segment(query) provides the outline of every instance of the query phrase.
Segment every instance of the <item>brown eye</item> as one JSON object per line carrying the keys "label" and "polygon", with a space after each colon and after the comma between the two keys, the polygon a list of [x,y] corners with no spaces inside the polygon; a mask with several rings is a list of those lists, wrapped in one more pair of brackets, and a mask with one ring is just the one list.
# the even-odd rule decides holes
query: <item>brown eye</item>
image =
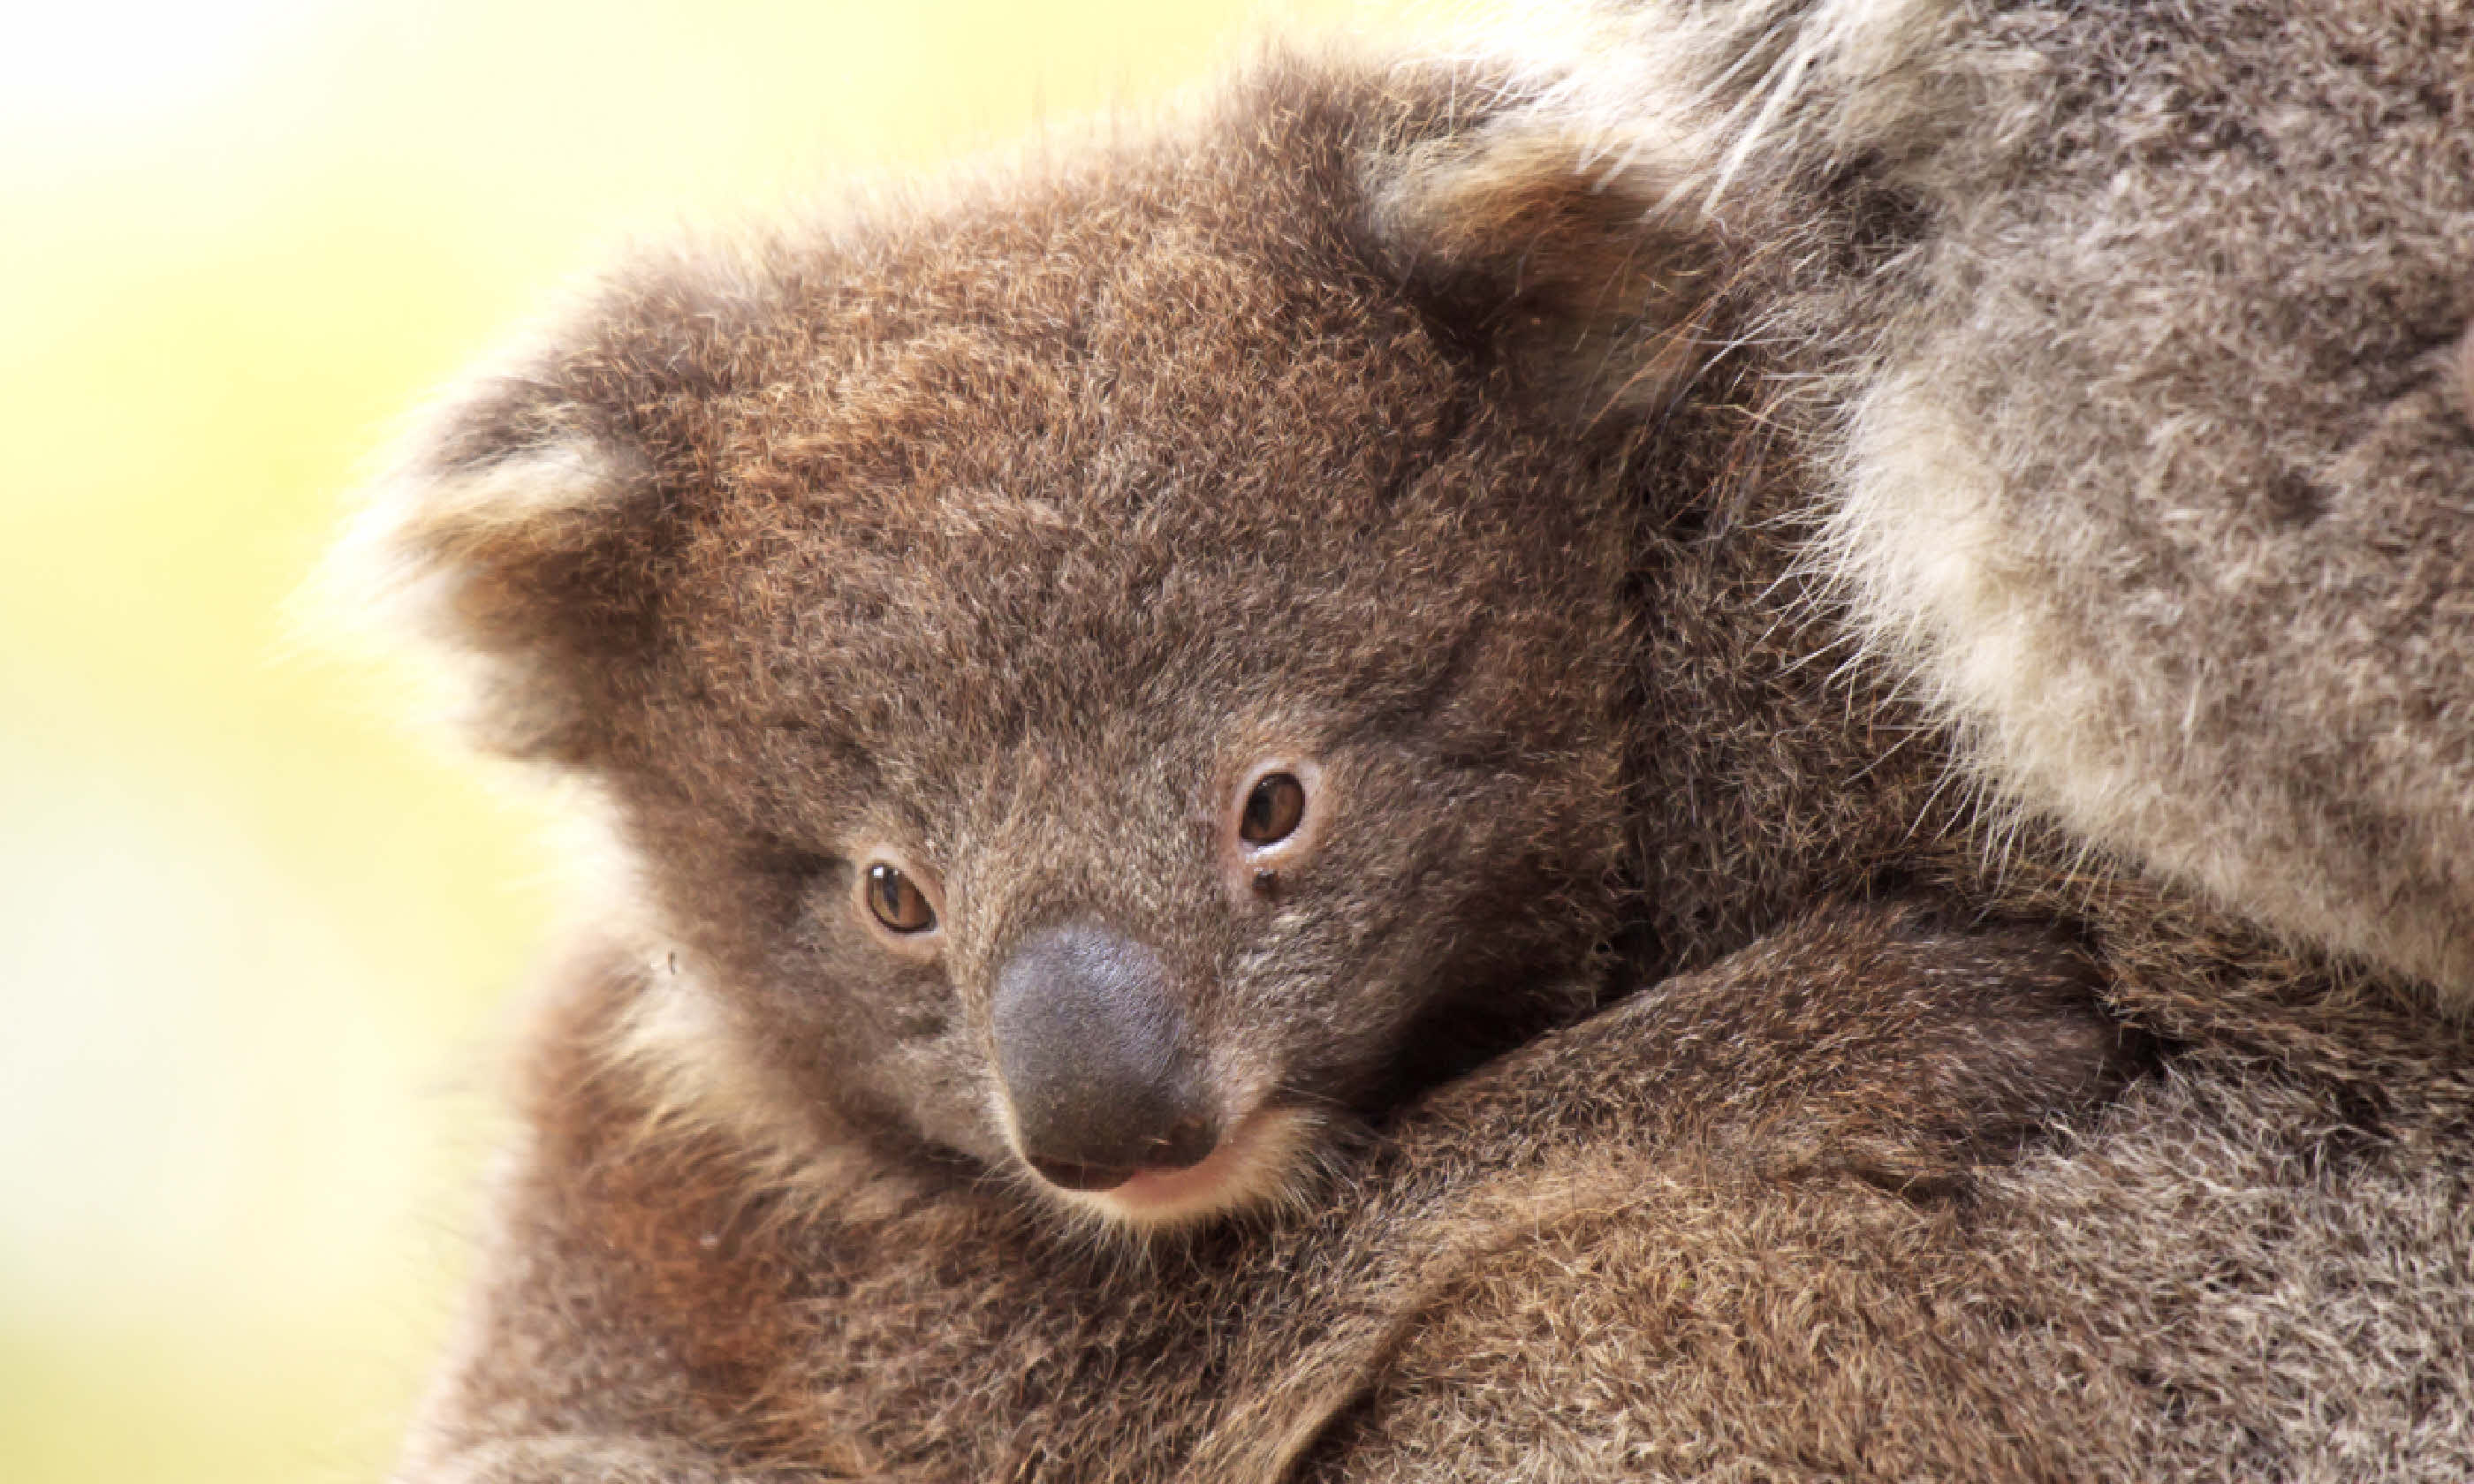
{"label": "brown eye", "polygon": [[895,933],[911,934],[924,931],[934,923],[934,913],[919,887],[900,869],[880,861],[867,867],[864,896],[869,911],[883,926]]}
{"label": "brown eye", "polygon": [[1304,787],[1295,776],[1285,773],[1272,773],[1258,780],[1246,798],[1241,817],[1239,834],[1249,844],[1265,845],[1282,840],[1296,830],[1303,816],[1306,801]]}

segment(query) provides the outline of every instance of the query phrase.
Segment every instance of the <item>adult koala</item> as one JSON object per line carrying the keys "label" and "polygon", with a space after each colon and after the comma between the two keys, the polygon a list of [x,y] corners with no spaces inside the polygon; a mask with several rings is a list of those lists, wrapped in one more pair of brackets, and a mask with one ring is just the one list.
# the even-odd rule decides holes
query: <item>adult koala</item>
{"label": "adult koala", "polygon": [[[548,362],[452,414],[394,539],[473,646],[521,662],[497,719],[624,798],[697,975],[776,969],[828,931],[801,886],[754,950],[711,924],[766,910],[740,883],[816,876],[810,850],[735,859],[717,800],[773,803],[834,768],[921,787],[924,770],[728,714],[748,698],[798,694],[829,598],[902,623],[824,649],[850,696],[918,620],[958,657],[1047,641],[813,579],[811,467],[901,483],[1065,438],[1091,468],[1181,469],[1131,491],[1153,522],[1191,515],[1244,438],[1146,465],[1140,435],[1289,430],[1264,394],[1326,363],[1385,370],[1322,408],[1443,449],[1331,491],[1365,531],[1469,448],[1520,447],[1525,491],[1612,476],[1637,502],[1479,528],[1586,555],[1621,507],[1632,613],[1604,634],[1637,664],[1622,735],[1630,966],[1660,983],[1331,1147],[1333,1199],[1124,1257],[1061,1241],[1015,1195],[860,1125],[818,1142],[766,1075],[841,1072],[790,1037],[733,1063],[667,961],[622,941],[583,956],[536,1042],[528,1156],[510,1179],[473,1327],[416,1448],[416,1476],[484,1479],[1054,1478],[2453,1476],[2474,1456],[2467,1045],[2432,1004],[2458,992],[2442,902],[2456,830],[2424,821],[2427,864],[2398,867],[2306,828],[2450,796],[2449,491],[2464,488],[2463,379],[2438,349],[2464,318],[2465,173],[2436,168],[2419,194],[2368,182],[2356,310],[2263,314],[2230,364],[2314,370],[2280,410],[2133,311],[2069,309],[2110,289],[2074,222],[2189,183],[2191,159],[2331,129],[2297,98],[2428,161],[2463,160],[2468,36],[2462,9],[2281,16],[2256,8],[1817,6],[1650,8],[1615,19],[1617,60],[1492,75],[1465,113],[1408,75],[1278,73],[1240,89],[1180,193],[1121,160],[1069,181],[1074,213],[971,217],[959,268],[850,318],[892,346],[837,362],[797,332],[838,279],[806,265],[896,258],[868,237],[641,277]],[[2208,301],[2310,305],[2258,224],[2322,228],[2292,164],[2131,237],[2210,269]],[[2386,399],[2306,488],[2244,483],[2240,428],[2319,408],[2342,435],[2334,387]],[[2074,809],[2151,754],[2248,803],[2206,873],[2166,806]],[[1031,418],[1048,363],[951,338],[954,315],[1128,356]],[[1589,664],[1535,645],[1434,677],[1456,728],[1500,725],[1465,688]],[[2164,1041],[2163,1067],[2127,1087],[2074,1001],[2094,969],[2114,1011]],[[2262,629],[2244,581],[2320,561],[2360,569],[2351,586],[2311,583],[2294,638]],[[2082,404],[2134,371],[2192,441],[2123,442]],[[2289,522],[2313,511],[2432,524],[2422,547],[2313,546]],[[1220,336],[1238,282],[1247,355],[1206,399],[1174,371]],[[829,898],[898,933],[923,922],[896,874]],[[1143,315],[1022,317],[1095,271]],[[889,500],[855,507],[891,571],[923,540]],[[1181,860],[1161,829],[1111,885],[1131,901]],[[2360,777],[2310,767],[2327,736],[2389,743]],[[954,1095],[954,1133],[912,1130],[995,1163],[1005,1148]],[[1059,220],[1101,223],[1123,258],[1050,252]],[[1984,911],[2073,922],[2088,952],[1975,920]],[[2261,742],[2184,716],[2232,716],[2245,685],[2268,697]],[[914,382],[971,411],[971,439],[935,438]],[[1165,579],[1146,586],[1174,634],[1198,591]],[[1000,509],[1035,550],[1074,522]],[[2423,647],[2337,643],[2372,615]],[[1298,265],[1331,295],[1301,315],[1281,287]],[[1998,785],[1991,825],[1951,780]],[[1104,586],[1120,555],[1064,545]],[[2237,562],[2195,573],[2176,539]],[[1402,560],[1396,585],[1462,570]],[[966,549],[986,520],[929,533]]]}
{"label": "adult koala", "polygon": [[[1613,180],[1652,163],[1686,180],[1672,196],[1757,244],[1742,339],[1781,347],[1775,413],[1811,461],[1818,528],[1804,565],[1847,616],[1847,673],[1904,691],[1952,730],[1955,775],[2021,834],[2016,862],[2118,858],[2336,965],[2323,989],[2271,989],[2277,970],[2188,959],[2118,980],[2117,1004],[2182,1042],[2163,1076],[2131,1091],[2092,1139],[1986,1177],[1965,1220],[1908,1250],[1874,1249],[1799,1287],[1755,1257],[1680,1304],[1690,1340],[1613,1362],[1590,1342],[1661,1308],[1627,1217],[1467,1270],[1348,1435],[1397,1448],[1369,1473],[1395,1477],[1456,1418],[1453,1445],[1516,1473],[1520,1427],[1588,1444],[1540,1472],[1585,1476],[2450,1477],[2474,1464],[2466,1042],[2454,1027],[2474,988],[2474,8],[2454,2],[1957,5],[1928,0],[1617,7],[1550,108]],[[1591,1380],[1621,1372],[1661,1400],[1612,1401]],[[1914,1251],[1933,1254],[1912,1285],[1888,1279]],[[1523,1400],[1493,1405],[1507,1374]]]}
{"label": "adult koala", "polygon": [[1876,257],[1845,299],[1828,273],[1789,272],[1765,330],[1844,348],[1819,385],[1831,531],[1821,564],[1851,603],[1866,649],[1962,730],[1968,769],[1996,794],[2290,935],[2430,985],[2452,1011],[2474,1009],[2474,63],[2467,8],[2445,0],[1983,5],[1935,0],[1758,0],[1617,10],[1595,31],[1567,100],[1575,126],[1616,159],[1687,160],[1693,200],[1775,245],[1825,240],[1796,223],[1815,211]]}

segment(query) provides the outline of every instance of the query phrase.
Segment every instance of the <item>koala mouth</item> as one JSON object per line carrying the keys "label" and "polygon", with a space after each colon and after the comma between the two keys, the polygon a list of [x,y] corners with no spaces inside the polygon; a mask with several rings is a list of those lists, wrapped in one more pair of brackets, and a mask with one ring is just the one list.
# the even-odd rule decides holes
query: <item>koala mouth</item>
{"label": "koala mouth", "polygon": [[1302,1110],[1264,1106],[1238,1121],[1201,1161],[1181,1167],[1134,1169],[1077,1166],[1040,1172],[1056,1190],[1075,1205],[1131,1226],[1153,1227],[1188,1223],[1288,1199],[1295,1193],[1301,1148],[1309,1141],[1315,1119]]}

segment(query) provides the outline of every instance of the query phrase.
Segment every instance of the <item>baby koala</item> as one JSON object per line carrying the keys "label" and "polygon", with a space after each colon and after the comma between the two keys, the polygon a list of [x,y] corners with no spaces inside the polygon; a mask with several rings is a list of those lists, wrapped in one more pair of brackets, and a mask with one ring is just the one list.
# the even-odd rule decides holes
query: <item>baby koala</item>
{"label": "baby koala", "polygon": [[[729,1121],[795,1168],[851,1147],[965,1178],[1006,1171],[1042,1197],[1131,1228],[1178,1223],[1281,1200],[1315,1164],[1328,1126],[1589,1008],[1613,968],[1605,945],[1625,920],[1661,939],[1635,970],[1706,958],[1664,917],[1709,898],[1757,930],[1856,877],[1864,852],[1816,826],[1803,857],[1852,879],[1783,873],[1764,841],[1716,841],[1757,874],[1633,898],[1645,792],[1673,793],[1639,757],[1685,751],[1677,730],[1842,736],[1853,777],[1878,745],[1838,696],[1758,681],[1829,721],[1747,719],[1717,692],[1790,654],[1793,634],[1739,654],[1777,615],[1675,589],[1722,638],[1680,658],[1647,550],[1672,551],[1673,490],[1702,491],[1714,437],[1658,466],[1638,427],[1707,357],[1718,249],[1700,218],[1664,227],[1653,174],[1594,175],[1528,130],[1490,131],[1513,92],[1453,67],[1268,62],[1183,128],[951,185],[923,199],[637,261],[610,275],[507,365],[458,390],[415,441],[360,536],[430,634],[473,662],[474,722],[488,746],[585,778],[601,800],[636,884],[594,925],[660,971],[614,1054],[664,1068],[677,1109]],[[1758,831],[1782,819],[1860,819],[1886,839],[1915,823],[1908,784],[1818,789],[1810,763],[1764,747],[1731,805]]]}
{"label": "baby koala", "polygon": [[[417,440],[361,534],[429,633],[474,662],[473,715],[486,745],[590,780],[638,882],[596,924],[662,969],[622,1051],[666,1066],[681,1101],[798,1159],[859,1142],[891,1159],[1010,1173],[1056,1203],[1140,1227],[1276,1202],[1313,1163],[1327,1121],[1589,1004],[1603,976],[1624,828],[1630,531],[1623,446],[1542,407],[1516,351],[1558,285],[1480,290],[1492,265],[1410,235],[1411,203],[1378,187],[1381,164],[1462,148],[1489,103],[1444,71],[1404,85],[1304,65],[1267,67],[1198,127],[1042,168],[960,180],[934,198],[636,262],[611,275],[508,365],[458,390]],[[1561,224],[1540,256],[1606,251],[1613,219]]]}

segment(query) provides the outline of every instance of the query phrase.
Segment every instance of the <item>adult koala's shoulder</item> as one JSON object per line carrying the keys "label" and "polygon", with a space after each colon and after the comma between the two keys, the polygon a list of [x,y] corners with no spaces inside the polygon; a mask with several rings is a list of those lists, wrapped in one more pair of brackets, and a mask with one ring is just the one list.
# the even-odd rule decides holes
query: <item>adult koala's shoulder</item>
{"label": "adult koala's shoulder", "polygon": [[1578,127],[1606,126],[1609,152],[1658,155],[1762,240],[1839,250],[1783,253],[1769,333],[1840,352],[1815,368],[1816,459],[1831,513],[1827,567],[1872,655],[1963,731],[1966,765],[1998,796],[2287,933],[2434,984],[2451,1008],[2474,999],[2474,7],[2454,1],[1961,4],[1945,0],[1752,0],[1752,4],[1609,6],[1565,101]]}

